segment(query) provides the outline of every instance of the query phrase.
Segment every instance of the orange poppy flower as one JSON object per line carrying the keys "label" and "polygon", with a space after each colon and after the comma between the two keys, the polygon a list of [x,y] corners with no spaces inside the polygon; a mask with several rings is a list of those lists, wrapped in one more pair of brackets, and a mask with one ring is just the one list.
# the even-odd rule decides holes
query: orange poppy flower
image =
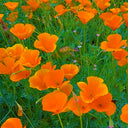
{"label": "orange poppy flower", "polygon": [[19,80],[25,79],[29,77],[31,73],[31,70],[28,70],[22,67],[21,69],[18,67],[19,68],[18,71],[14,72],[10,75],[10,80],[12,80],[14,82],[21,81]]}
{"label": "orange poppy flower", "polygon": [[11,80],[16,82],[17,81],[21,81],[19,80],[25,79],[31,74],[31,70],[27,70],[17,61],[15,60],[17,59],[8,56],[7,57],[6,56],[0,64],[0,74],[6,74],[10,75],[10,78]]}
{"label": "orange poppy flower", "polygon": [[4,58],[8,56],[5,48],[0,48],[0,61],[3,61]]}
{"label": "orange poppy flower", "polygon": [[47,75],[49,71],[46,69],[40,69],[42,70],[38,70],[34,75],[35,76],[31,76],[29,79],[30,87],[35,88],[41,91],[41,90],[45,90],[49,87],[46,85],[46,81],[45,78]]}
{"label": "orange poppy flower", "polygon": [[61,66],[61,70],[65,71],[64,72],[64,74],[65,78],[69,80],[73,78],[79,71],[79,69],[77,65],[71,64],[65,64]]}
{"label": "orange poppy flower", "polygon": [[124,13],[126,14],[123,14],[123,18],[127,27],[128,27],[128,13]]}
{"label": "orange poppy flower", "polygon": [[85,7],[84,10],[88,12],[93,13],[95,15],[99,12],[94,8],[89,7]]}
{"label": "orange poppy flower", "polygon": [[41,2],[46,3],[50,2],[48,1],[50,0],[41,0]]}
{"label": "orange poppy flower", "polygon": [[[81,114],[86,113],[90,111],[92,109],[90,108],[88,103],[84,103],[81,98],[80,96],[77,96],[78,101],[77,103],[74,99],[74,97],[70,98],[70,100],[69,100],[67,105],[68,109],[72,111],[75,115],[80,116],[80,114],[83,115]],[[80,113],[79,111],[80,108]],[[79,108],[78,109],[78,107],[79,107]]]}
{"label": "orange poppy flower", "polygon": [[126,57],[127,55],[128,57],[128,52],[126,50],[122,49],[119,51],[112,52],[112,54],[116,60],[120,60]]}
{"label": "orange poppy flower", "polygon": [[0,14],[0,22],[1,22],[4,15],[5,14]]}
{"label": "orange poppy flower", "polygon": [[5,6],[12,11],[14,11],[16,7],[17,7],[19,3],[17,2],[7,2],[3,4],[5,5]]}
{"label": "orange poppy flower", "polygon": [[62,15],[71,9],[65,9],[65,6],[63,5],[57,5],[55,8],[55,10],[58,14],[55,16],[53,17],[56,18],[61,15]]}
{"label": "orange poppy flower", "polygon": [[128,104],[127,104],[123,106],[121,110],[122,112],[120,116],[120,118],[123,122],[128,123]]}
{"label": "orange poppy flower", "polygon": [[66,4],[69,5],[72,1],[73,0],[65,0]]}
{"label": "orange poppy flower", "polygon": [[102,11],[110,6],[110,5],[109,1],[111,0],[95,0],[96,4],[98,7],[98,9],[99,7]]}
{"label": "orange poppy flower", "polygon": [[113,13],[113,14],[118,15],[119,12],[121,11],[120,8],[113,8],[109,10]]}
{"label": "orange poppy flower", "polygon": [[47,53],[53,52],[56,48],[56,42],[58,41],[58,37],[55,35],[51,35],[47,33],[41,33],[43,34],[39,34],[38,37],[39,40],[36,40],[34,43],[34,47],[35,47]]}
{"label": "orange poppy flower", "polygon": [[9,118],[2,124],[1,128],[22,128],[22,124],[20,119],[16,118]]}
{"label": "orange poppy flower", "polygon": [[83,24],[85,24],[91,20],[95,15],[91,12],[84,11],[80,11],[76,14],[79,14],[77,15]]}
{"label": "orange poppy flower", "polygon": [[38,7],[39,9],[40,1],[41,0],[28,0],[27,3],[28,4],[30,5],[33,11],[35,11]]}
{"label": "orange poppy flower", "polygon": [[16,59],[19,59],[24,50],[24,48],[22,44],[16,44],[11,47],[8,47],[6,50],[7,55]]}
{"label": "orange poppy flower", "polygon": [[114,31],[121,26],[124,22],[123,20],[122,22],[122,17],[114,14],[110,12],[104,12],[106,13],[102,13],[99,17],[103,20],[105,25],[108,26]]}
{"label": "orange poppy flower", "polygon": [[58,114],[62,112],[63,112],[63,110],[65,107],[67,103],[67,95],[65,93],[56,91],[55,92],[49,93],[43,97],[42,104],[42,110],[46,111],[53,112],[53,114]]}
{"label": "orange poppy flower", "polygon": [[46,81],[46,85],[50,88],[56,88],[61,87],[62,84],[64,79],[64,74],[62,70],[56,69],[58,70],[52,70],[48,72],[48,74],[45,79]]}
{"label": "orange poppy flower", "polygon": [[33,25],[29,24],[25,24],[25,25],[21,23],[17,24],[15,24],[14,27],[11,28],[10,31],[12,33],[17,37],[22,40],[29,38],[32,34],[34,32],[35,28]]}
{"label": "orange poppy flower", "polygon": [[106,84],[103,83],[103,79],[97,77],[91,76],[89,77],[87,77],[88,85],[86,83],[82,82],[78,82],[77,84],[78,86],[82,91],[80,91],[80,96],[85,103],[91,103],[96,99],[101,96],[103,96],[107,94],[108,93],[108,89],[106,85]]}
{"label": "orange poppy flower", "polygon": [[112,54],[117,61],[119,66],[123,66],[127,64],[128,62],[127,58],[126,57],[128,56],[128,52],[126,50],[122,49],[120,50],[122,51],[118,51],[112,52]]}
{"label": "orange poppy flower", "polygon": [[101,96],[93,101],[90,105],[91,108],[96,110],[98,112],[104,112],[109,116],[113,115],[115,113],[116,107],[114,103],[112,101],[112,96],[109,92],[107,95]]}
{"label": "orange poppy flower", "polygon": [[127,64],[128,64],[128,59],[126,58],[124,58],[118,61],[117,62],[119,66],[123,66]]}
{"label": "orange poppy flower", "polygon": [[15,63],[15,59],[11,57],[8,57],[8,56],[4,58],[2,62],[0,62],[0,74],[6,74],[10,75],[12,73],[12,69]]}
{"label": "orange poppy flower", "polygon": [[79,2],[82,6],[91,7],[92,3],[88,0],[78,0]]}
{"label": "orange poppy flower", "polygon": [[11,22],[15,22],[15,21],[18,17],[18,12],[12,12],[8,15],[10,16],[6,18],[7,20]]}
{"label": "orange poppy flower", "polygon": [[34,68],[35,67],[39,64],[40,64],[41,58],[42,57],[38,57],[39,55],[39,51],[38,50],[34,50],[28,49],[26,48],[22,54],[19,60],[22,65],[28,67]]}
{"label": "orange poppy flower", "polygon": [[107,51],[121,51],[121,47],[124,45],[125,46],[127,46],[127,42],[126,41],[128,40],[121,40],[122,38],[120,34],[112,34],[107,37],[108,42],[106,41],[101,42],[101,44],[100,48]]}
{"label": "orange poppy flower", "polygon": [[73,89],[73,87],[69,82],[71,81],[64,81],[61,86],[61,87],[57,89],[62,92],[64,92],[68,97],[70,95]]}
{"label": "orange poppy flower", "polygon": [[41,69],[46,69],[50,71],[50,70],[54,70],[56,67],[56,65],[52,66],[51,62],[47,62],[47,63],[41,66]]}
{"label": "orange poppy flower", "polygon": [[128,10],[128,2],[124,2],[122,6],[121,4],[121,8],[120,6],[122,12],[127,12]]}

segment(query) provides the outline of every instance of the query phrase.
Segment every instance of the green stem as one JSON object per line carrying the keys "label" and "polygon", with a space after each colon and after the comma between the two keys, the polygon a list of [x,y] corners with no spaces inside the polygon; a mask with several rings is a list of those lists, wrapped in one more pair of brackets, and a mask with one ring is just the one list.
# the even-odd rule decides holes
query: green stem
{"label": "green stem", "polygon": [[85,29],[86,25],[85,27],[86,24],[84,24],[84,50],[83,51],[85,55],[85,51],[86,39],[86,30],[85,32],[86,27]]}
{"label": "green stem", "polygon": [[81,128],[83,128],[82,117],[80,110],[79,104],[77,102],[77,105],[80,117],[80,122]]}
{"label": "green stem", "polygon": [[62,128],[64,128],[62,121],[59,114],[57,114],[60,122]]}
{"label": "green stem", "polygon": [[34,127],[30,120],[24,112],[23,113],[23,114],[26,118],[32,127],[33,128],[34,128]]}
{"label": "green stem", "polygon": [[9,46],[9,44],[7,38],[3,29],[2,25],[0,24],[1,33],[8,46]]}

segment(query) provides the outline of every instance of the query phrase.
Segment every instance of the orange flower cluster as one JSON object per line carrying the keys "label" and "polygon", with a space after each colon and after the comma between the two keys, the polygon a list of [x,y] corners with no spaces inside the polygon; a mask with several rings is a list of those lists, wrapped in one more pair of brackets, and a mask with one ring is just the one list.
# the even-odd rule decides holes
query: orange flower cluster
{"label": "orange flower cluster", "polygon": [[[84,82],[78,82],[78,85],[81,90],[80,92],[80,96],[82,100],[88,107],[86,107],[88,111],[89,109],[94,109],[98,112],[104,112],[109,116],[113,115],[115,113],[116,107],[114,103],[112,101],[112,96],[108,91],[108,90],[107,86],[103,83],[103,79],[97,77],[89,76],[91,77],[87,77],[88,85]],[[85,112],[81,111],[81,114]]]}
{"label": "orange flower cluster", "polygon": [[[109,116],[113,115],[115,113],[116,107],[114,103],[112,101],[112,96],[108,91],[108,90],[107,86],[103,83],[103,79],[96,77],[94,77],[92,76],[87,78],[88,84],[88,86],[86,83],[82,82],[78,82],[78,85],[81,90],[80,92],[80,96],[76,96],[74,92],[71,93],[73,93],[73,97],[68,101],[68,97],[70,94],[72,90],[72,85],[68,83],[70,82],[65,82],[65,84],[62,84],[62,79],[60,82],[58,79],[58,85],[56,86],[54,85],[54,81],[49,79],[46,79],[49,80],[48,85],[51,85],[52,88],[57,87],[59,88],[53,92],[48,94],[43,97],[42,104],[42,109],[45,111],[49,111],[54,113],[52,114],[57,114],[63,112],[71,111],[78,116],[83,115],[81,114],[86,113],[93,109],[94,109],[98,112],[104,112]],[[38,85],[37,83],[35,87],[39,86]],[[46,83],[45,85],[47,85],[47,82]],[[54,76],[50,77],[51,78]],[[50,71],[49,72],[50,74]],[[53,85],[55,86],[52,86]],[[54,99],[56,100],[53,100]]]}
{"label": "orange flower cluster", "polygon": [[124,22],[123,20],[122,22],[122,17],[114,14],[110,12],[104,12],[106,13],[102,13],[100,16],[100,17],[104,22],[104,24],[108,26],[114,31],[121,26]]}
{"label": "orange flower cluster", "polygon": [[39,56],[39,51],[37,50],[33,50],[26,48],[22,47],[24,46],[20,44],[15,44],[14,46],[10,47],[6,48],[8,49],[2,48],[0,48],[0,74],[5,74],[10,75],[10,79],[13,81],[18,81],[24,79],[25,79],[31,74],[31,70],[30,69],[26,69],[26,67],[31,68],[33,68],[39,64],[40,64],[41,57],[37,57]]}
{"label": "orange flower cluster", "polygon": [[70,79],[74,77],[78,72],[76,74],[76,70],[78,70],[78,67],[75,65],[70,66],[71,64],[67,64],[67,68],[66,66],[63,72],[63,70],[57,69],[55,70],[56,65],[55,64],[52,68],[51,62],[49,62],[44,65],[42,65],[41,69],[37,71],[34,75],[35,76],[30,77],[29,79],[30,87],[35,88],[39,90],[46,90],[48,88],[62,88],[59,90],[63,90],[67,86],[69,86],[70,88],[70,86],[69,82],[63,82],[64,80],[64,76],[65,78],[67,74],[65,75],[64,71],[65,71],[68,70],[68,74],[72,75],[71,76]]}
{"label": "orange flower cluster", "polygon": [[108,51],[111,51],[113,56],[114,56],[114,58],[118,61],[118,65],[121,66],[126,65],[128,62],[128,57],[127,59],[128,53],[126,50],[122,49],[123,46],[125,46],[126,48],[127,44],[127,40],[121,40],[122,38],[120,34],[112,34],[107,37],[108,42],[106,41],[101,42],[101,49]]}

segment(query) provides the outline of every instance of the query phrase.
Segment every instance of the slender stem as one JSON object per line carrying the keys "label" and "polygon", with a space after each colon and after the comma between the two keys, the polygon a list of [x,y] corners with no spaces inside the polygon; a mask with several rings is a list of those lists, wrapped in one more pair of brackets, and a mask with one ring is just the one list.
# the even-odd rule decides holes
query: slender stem
{"label": "slender stem", "polygon": [[80,110],[79,104],[77,102],[77,105],[80,117],[80,122],[81,128],[83,128],[82,117]]}
{"label": "slender stem", "polygon": [[6,36],[2,26],[0,23],[0,27],[2,35],[8,46],[10,46]]}
{"label": "slender stem", "polygon": [[86,24],[84,24],[84,51],[83,49],[85,55],[85,51],[86,39],[86,30],[85,32],[86,27],[85,29],[86,25],[85,27]]}
{"label": "slender stem", "polygon": [[24,112],[23,113],[23,114],[26,118],[32,127],[33,128],[34,128],[34,127],[30,120]]}
{"label": "slender stem", "polygon": [[62,128],[64,128],[62,121],[59,114],[57,114],[60,122]]}
{"label": "slender stem", "polygon": [[10,112],[10,109],[7,114],[1,119],[0,123],[0,125],[2,121],[6,119],[6,118]]}

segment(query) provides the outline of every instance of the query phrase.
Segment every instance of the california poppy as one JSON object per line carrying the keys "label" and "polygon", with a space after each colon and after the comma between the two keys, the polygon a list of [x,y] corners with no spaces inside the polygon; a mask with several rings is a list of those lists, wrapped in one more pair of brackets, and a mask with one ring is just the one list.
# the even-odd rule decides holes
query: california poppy
{"label": "california poppy", "polygon": [[107,37],[108,42],[106,41],[101,42],[101,44],[100,48],[107,51],[121,51],[121,47],[123,46],[127,46],[127,42],[126,41],[128,40],[121,40],[122,38],[120,34],[112,34]]}
{"label": "california poppy", "polygon": [[39,90],[46,90],[48,87],[46,84],[47,81],[45,79],[49,71],[50,70],[45,69],[41,69],[37,71],[34,75],[29,78],[30,87],[35,88]]}
{"label": "california poppy", "polygon": [[55,10],[58,14],[55,16],[54,17],[56,18],[61,15],[62,15],[71,9],[66,9],[65,6],[60,4],[61,5],[57,5],[55,8]]}
{"label": "california poppy", "polygon": [[5,6],[12,11],[14,11],[16,7],[17,7],[19,3],[17,2],[7,2],[3,4],[5,5]]}
{"label": "california poppy", "polygon": [[112,52],[112,54],[117,61],[119,66],[122,66],[127,64],[127,58],[126,57],[128,56],[128,52],[126,50],[122,49],[120,50],[122,51],[118,51]]}
{"label": "california poppy", "polygon": [[5,48],[0,48],[0,61],[3,61],[4,58],[8,56]]}
{"label": "california poppy", "polygon": [[119,51],[112,52],[112,54],[116,60],[120,60],[126,57],[127,55],[128,57],[128,52],[126,50],[122,49]]}
{"label": "california poppy", "polygon": [[121,8],[120,6],[122,12],[127,12],[128,10],[128,2],[124,2],[122,6],[121,4]]}
{"label": "california poppy", "polygon": [[0,22],[1,22],[4,15],[5,14],[0,14]]}
{"label": "california poppy", "polygon": [[18,17],[18,12],[12,12],[8,15],[10,16],[6,18],[7,20],[11,22],[15,22],[15,21]]}
{"label": "california poppy", "polygon": [[72,1],[73,0],[65,0],[66,4],[69,5]]}
{"label": "california poppy", "polygon": [[39,51],[38,50],[34,50],[26,48],[25,49],[23,53],[22,52],[20,59],[19,60],[22,65],[26,67],[30,67],[33,68],[39,64],[40,64],[41,58],[40,56],[39,58]]}
{"label": "california poppy", "polygon": [[114,103],[112,101],[112,96],[109,92],[107,95],[101,96],[96,99],[91,103],[90,102],[90,106],[93,110],[94,109],[98,112],[104,112],[109,116],[113,115],[115,113],[116,107]]}
{"label": "california poppy", "polygon": [[59,91],[64,92],[68,97],[70,95],[73,89],[73,87],[70,83],[70,81],[64,81],[60,87],[61,88],[57,88]]}
{"label": "california poppy", "polygon": [[56,48],[56,42],[58,41],[58,37],[55,35],[51,35],[47,33],[41,33],[43,34],[39,34],[38,37],[39,40],[36,40],[34,43],[34,47],[35,47],[47,53],[53,52]]}
{"label": "california poppy", "polygon": [[128,13],[124,13],[126,14],[123,14],[123,18],[127,27],[128,27]]}
{"label": "california poppy", "polygon": [[16,44],[11,47],[9,47],[6,49],[6,53],[7,55],[16,59],[19,59],[20,58],[22,53],[23,53],[24,49],[23,45],[21,44]]}
{"label": "california poppy", "polygon": [[62,70],[58,69],[57,70],[53,70],[49,71],[45,79],[46,83],[46,85],[50,88],[57,88],[61,87],[62,84],[64,79],[64,72]]}
{"label": "california poppy", "polygon": [[[78,97],[77,95],[78,102],[75,102],[74,97],[70,98],[70,100],[68,102],[67,106],[69,109],[70,110],[76,115],[79,116],[81,115],[79,114],[83,115],[81,114],[86,113],[90,111],[92,109],[90,108],[88,103],[84,103],[79,95]],[[78,107],[79,107],[79,108],[78,109]]]}
{"label": "california poppy", "polygon": [[0,74],[6,74],[10,75],[12,72],[13,67],[15,63],[15,58],[9,57],[8,56],[4,58],[2,62],[0,62]]}
{"label": "california poppy", "polygon": [[15,72],[13,72],[10,76],[10,80],[12,80],[14,82],[21,81],[19,80],[25,79],[30,76],[31,72],[30,68],[29,70],[28,70],[24,68],[20,69],[19,67],[19,70]]}
{"label": "california poppy", "polygon": [[121,26],[124,22],[123,20],[122,22],[122,17],[114,14],[110,12],[104,12],[106,13],[102,13],[99,17],[103,20],[105,25],[108,26],[114,31]]}
{"label": "california poppy", "polygon": [[50,70],[54,70],[56,67],[56,65],[52,66],[51,62],[47,62],[47,63],[42,65],[41,68],[42,69],[46,69],[50,71]]}
{"label": "california poppy", "polygon": [[12,33],[17,37],[22,40],[29,38],[33,32],[34,32],[35,28],[33,25],[29,24],[25,24],[25,25],[21,23],[17,24],[15,24],[14,27],[11,28],[10,31]]}
{"label": "california poppy", "polygon": [[38,7],[39,9],[40,1],[41,0],[28,0],[27,3],[28,4],[30,5],[33,11],[35,11]]}
{"label": "california poppy", "polygon": [[85,11],[78,11],[78,13],[77,14],[79,15],[77,15],[79,18],[83,24],[85,24],[89,21],[95,16],[94,13]]}
{"label": "california poppy", "polygon": [[55,92],[49,93],[43,97],[42,102],[42,110],[46,111],[53,112],[53,114],[58,114],[62,112],[63,112],[63,110],[65,107],[67,103],[67,95],[65,93],[56,91]]}
{"label": "california poppy", "polygon": [[109,1],[111,0],[95,0],[96,4],[102,11],[110,6],[110,5]]}
{"label": "california poppy", "polygon": [[79,69],[77,65],[71,64],[65,64],[61,66],[61,70],[65,71],[64,72],[65,79],[66,78],[69,80],[73,78],[79,71]]}
{"label": "california poppy", "polygon": [[89,77],[87,77],[88,85],[84,82],[79,82],[77,83],[78,87],[83,91],[80,91],[80,96],[85,103],[91,103],[96,99],[101,96],[103,96],[107,94],[108,93],[108,89],[106,85],[106,84],[103,83],[103,79],[97,77],[91,76]]}
{"label": "california poppy", "polygon": [[20,119],[16,118],[9,118],[2,124],[1,128],[22,128],[22,124]]}
{"label": "california poppy", "polygon": [[50,0],[41,0],[41,2],[46,3],[50,2],[48,1]]}
{"label": "california poppy", "polygon": [[92,3],[88,0],[78,0],[79,2],[82,6],[91,7]]}
{"label": "california poppy", "polygon": [[113,14],[118,15],[119,12],[121,11],[120,8],[113,8],[109,10],[113,13]]}
{"label": "california poppy", "polygon": [[128,104],[127,104],[123,106],[121,110],[122,112],[120,116],[120,118],[123,122],[128,123]]}

